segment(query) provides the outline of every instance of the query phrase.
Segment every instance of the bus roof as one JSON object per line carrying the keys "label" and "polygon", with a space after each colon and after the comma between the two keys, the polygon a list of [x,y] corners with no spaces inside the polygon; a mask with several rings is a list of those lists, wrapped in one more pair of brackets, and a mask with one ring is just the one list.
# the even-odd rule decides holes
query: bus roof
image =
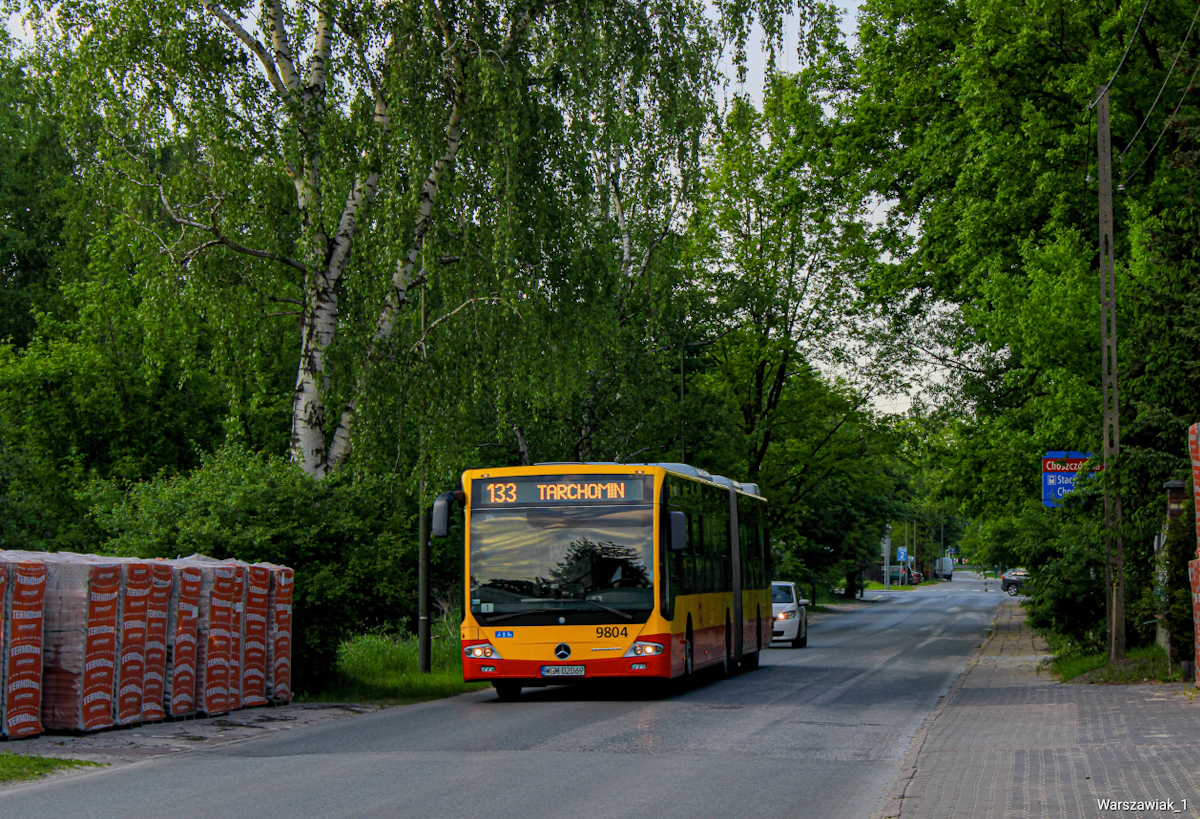
{"label": "bus roof", "polygon": [[757,484],[753,483],[738,482],[721,475],[714,475],[703,469],[686,464],[672,462],[621,464],[614,462],[583,462],[564,461],[535,463],[535,467],[594,466],[635,468],[639,467],[660,468],[669,473],[720,486],[729,487],[743,494],[762,498]]}

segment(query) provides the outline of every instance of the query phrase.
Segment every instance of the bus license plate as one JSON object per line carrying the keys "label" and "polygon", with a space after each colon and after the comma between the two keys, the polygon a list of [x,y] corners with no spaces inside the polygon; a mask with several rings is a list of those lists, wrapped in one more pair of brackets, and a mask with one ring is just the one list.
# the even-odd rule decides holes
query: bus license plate
{"label": "bus license plate", "polygon": [[569,666],[542,666],[542,677],[576,677],[585,675],[585,666],[581,665],[573,665]]}

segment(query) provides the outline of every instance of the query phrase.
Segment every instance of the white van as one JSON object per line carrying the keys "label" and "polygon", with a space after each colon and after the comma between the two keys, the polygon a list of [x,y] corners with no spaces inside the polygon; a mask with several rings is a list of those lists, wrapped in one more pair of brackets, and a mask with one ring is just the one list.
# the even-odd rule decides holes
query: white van
{"label": "white van", "polygon": [[935,576],[945,580],[952,580],[953,570],[953,559],[948,557],[944,557],[935,559]]}

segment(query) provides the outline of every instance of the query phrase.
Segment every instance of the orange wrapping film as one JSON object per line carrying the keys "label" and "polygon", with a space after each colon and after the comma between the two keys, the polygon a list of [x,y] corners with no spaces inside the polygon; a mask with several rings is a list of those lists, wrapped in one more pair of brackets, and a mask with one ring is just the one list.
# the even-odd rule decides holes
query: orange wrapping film
{"label": "orange wrapping film", "polygon": [[83,730],[95,730],[113,725],[113,705],[117,650],[118,602],[122,572],[121,565],[110,564],[93,566],[88,602],[87,633],[85,647],[83,702]]}
{"label": "orange wrapping film", "polygon": [[30,553],[33,558],[45,563],[47,572],[44,625],[42,721],[47,730],[92,730],[113,725],[113,713],[118,599],[122,567],[114,560],[93,555]]}
{"label": "orange wrapping film", "polygon": [[243,706],[242,685],[244,618],[244,612],[246,592],[247,568],[246,564],[233,561],[234,579],[231,613],[230,638],[230,661],[228,679],[228,706],[230,711],[239,709]]}
{"label": "orange wrapping film", "polygon": [[146,616],[145,660],[143,676],[143,696],[142,719],[146,721],[163,720],[166,715],[164,702],[165,694],[165,678],[167,667],[167,652],[168,614],[174,575],[173,567],[163,562],[155,562],[148,565],[151,577]]}
{"label": "orange wrapping film", "polygon": [[[8,564],[0,558],[0,692],[7,691],[8,668],[10,653],[8,646],[9,602],[6,596],[8,585]],[[7,726],[7,707],[6,698],[0,693],[0,735],[6,734]],[[40,672],[39,674],[39,689],[40,687]]]}
{"label": "orange wrapping film", "polygon": [[[232,612],[235,568],[228,566],[220,566],[212,569],[213,581],[210,594],[202,599],[201,634],[197,643],[203,650],[203,657],[197,656],[197,693],[202,703],[201,710],[208,714],[221,714],[229,711],[229,682]],[[208,616],[206,622],[203,614],[206,608]]]}
{"label": "orange wrapping film", "polygon": [[88,731],[198,713],[221,714],[237,708],[291,700],[292,608],[294,574],[289,567],[218,560],[199,555],[175,560],[146,560],[66,553],[0,552],[0,734],[14,739],[49,730]]}
{"label": "orange wrapping film", "polygon": [[183,561],[171,561],[176,575],[171,595],[168,613],[168,664],[165,679],[167,687],[164,696],[170,716],[178,716],[194,713],[196,706],[197,623],[203,575],[198,567],[183,565]]}
{"label": "orange wrapping film", "polygon": [[13,739],[40,734],[43,729],[41,718],[44,601],[46,585],[46,568],[43,564],[20,559],[11,552],[0,554],[0,666],[3,695],[0,705],[0,734]]}
{"label": "orange wrapping film", "polygon": [[[1193,607],[1194,639],[1197,650],[1195,657],[1200,661],[1200,425],[1194,424],[1189,427],[1189,451],[1191,459],[1193,475],[1193,498],[1196,515],[1196,538],[1197,542],[1196,555],[1197,559],[1189,562],[1189,577],[1191,585]],[[1196,674],[1194,685],[1200,689],[1200,674]]]}
{"label": "orange wrapping film", "polygon": [[[1200,559],[1194,559],[1188,562],[1188,569],[1193,610],[1194,630],[1194,647],[1196,651],[1195,657],[1200,658]],[[1198,679],[1193,684],[1200,689],[1200,675],[1196,675]]]}
{"label": "orange wrapping film", "polygon": [[292,657],[292,605],[294,586],[293,569],[278,566],[272,568],[272,587],[274,591],[273,612],[273,622],[271,638],[272,658],[272,686],[270,694],[271,698],[278,701],[288,701],[292,700],[291,679]]}
{"label": "orange wrapping film", "polygon": [[123,572],[121,586],[117,655],[115,716],[117,724],[125,725],[141,721],[144,709],[143,703],[145,676],[148,610],[151,590],[151,565],[141,561],[125,561],[122,566]]}
{"label": "orange wrapping film", "polygon": [[267,650],[268,632],[268,606],[271,577],[270,567],[260,564],[248,566],[243,623],[242,682],[242,700],[245,707],[267,704],[266,691],[268,660]]}

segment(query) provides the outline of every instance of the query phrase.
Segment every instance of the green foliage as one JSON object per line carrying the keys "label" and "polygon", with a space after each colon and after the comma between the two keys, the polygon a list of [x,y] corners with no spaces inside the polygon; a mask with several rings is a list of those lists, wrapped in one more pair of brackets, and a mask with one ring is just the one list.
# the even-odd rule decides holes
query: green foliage
{"label": "green foliage", "polygon": [[16,782],[37,779],[59,770],[67,770],[84,767],[103,767],[103,764],[81,760],[63,759],[4,751],[0,751],[0,783]]}
{"label": "green foliage", "polygon": [[1102,667],[1107,663],[1107,653],[1101,652],[1087,655],[1077,654],[1058,656],[1052,661],[1052,670],[1058,675],[1061,682],[1066,682]]}
{"label": "green foliage", "polygon": [[1165,650],[1157,644],[1130,649],[1125,659],[1113,664],[1109,662],[1106,653],[1083,654],[1072,654],[1055,657],[1051,666],[1062,682],[1085,676],[1088,683],[1109,684],[1136,684],[1177,681],[1182,677],[1177,658],[1169,667]]}
{"label": "green foliage", "polygon": [[34,331],[34,312],[52,302],[58,280],[54,256],[61,243],[64,227],[63,206],[68,202],[71,161],[59,138],[59,125],[49,84],[30,70],[29,62],[15,54],[8,31],[0,28],[0,167],[5,171],[0,176],[0,283],[0,339],[20,348],[28,342]]}
{"label": "green foliage", "polygon": [[460,616],[443,618],[434,622],[431,646],[431,674],[418,674],[418,649],[415,636],[407,633],[372,633],[358,635],[341,644],[338,651],[336,681],[319,694],[320,701],[416,701],[454,695],[483,687],[487,684],[464,683],[462,676],[462,657],[458,623]]}
{"label": "green foliage", "polygon": [[[112,482],[92,488],[93,514],[100,529],[111,536],[101,547],[108,553],[152,557],[175,557],[199,552],[215,558],[284,564],[295,568],[295,685],[298,691],[318,691],[333,680],[338,648],[349,635],[374,628],[412,628],[415,616],[416,554],[415,508],[396,480],[387,476],[343,475],[318,482],[283,458],[227,449],[203,458],[202,466],[182,476],[166,475],[134,485],[126,491]],[[432,587],[451,599],[461,583],[461,554],[446,541],[434,541]]]}
{"label": "green foliage", "polygon": [[[1189,70],[1170,70],[1194,9],[1169,1],[1147,16],[1111,91],[1113,153],[1126,152],[1114,165],[1118,317],[1123,455],[1114,468],[1059,511],[1039,508],[1038,459],[1046,450],[1100,451],[1100,421],[1094,116],[1086,111],[1098,85],[1109,80],[1131,36],[1139,9],[1066,0],[1040,5],[869,0],[860,11],[861,52],[852,121],[840,144],[847,171],[864,166],[865,190],[896,205],[888,210],[887,258],[873,268],[867,289],[889,307],[891,327],[931,354],[916,359],[944,366],[945,429],[927,436],[920,468],[937,478],[930,490],[973,520],[967,546],[988,563],[1026,566],[1034,574],[1028,606],[1034,622],[1081,642],[1095,639],[1104,626],[1105,583],[1101,490],[1119,478],[1122,495],[1127,621],[1131,645],[1151,638],[1153,539],[1162,526],[1163,481],[1181,474],[1188,424],[1200,419],[1195,348],[1199,300],[1195,272],[1195,169],[1190,124],[1196,101],[1184,92]],[[1151,115],[1148,106],[1164,83],[1162,100]],[[1172,122],[1171,108],[1182,97],[1181,115]],[[1170,595],[1183,591],[1176,576]]]}

